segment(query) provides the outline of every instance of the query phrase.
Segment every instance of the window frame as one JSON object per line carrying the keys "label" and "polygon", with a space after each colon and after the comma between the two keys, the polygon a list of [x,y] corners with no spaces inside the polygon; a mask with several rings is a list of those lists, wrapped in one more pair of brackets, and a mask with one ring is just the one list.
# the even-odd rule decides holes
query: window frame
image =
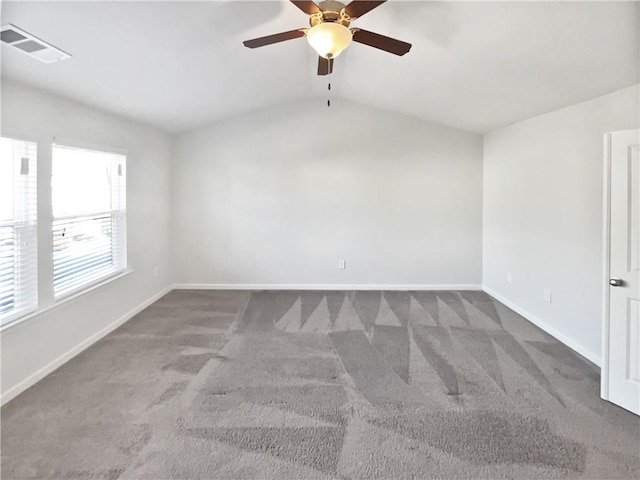
{"label": "window frame", "polygon": [[[128,153],[124,150],[97,145],[65,140],[54,138],[51,147],[51,180],[53,186],[55,148],[79,150],[93,153],[111,155],[121,157],[120,165],[122,165],[124,179],[123,190],[123,208],[117,208],[74,215],[67,215],[56,217],[53,212],[53,188],[51,192],[51,206],[50,238],[53,243],[49,253],[51,257],[51,282],[49,286],[52,292],[54,304],[69,300],[101,286],[125,275],[131,271],[128,260],[127,248],[128,244],[127,231],[127,165]],[[119,261],[113,268],[96,271],[96,275],[90,275],[82,282],[69,288],[64,289],[57,293],[55,287],[55,268],[54,263],[55,235],[54,230],[56,222],[67,220],[99,218],[111,215],[112,229],[118,228],[119,245],[111,247],[113,253],[113,248],[118,248],[117,254]]]}
{"label": "window frame", "polygon": [[[10,227],[14,229],[22,227],[31,228],[32,241],[27,250],[27,254],[32,256],[31,272],[27,271],[26,275],[32,275],[32,281],[33,295],[27,295],[27,298],[31,297],[31,301],[23,306],[14,307],[3,314],[0,314],[0,330],[4,330],[7,326],[15,324],[19,320],[39,310],[39,244],[39,187],[38,176],[39,158],[41,149],[38,141],[35,137],[17,134],[10,131],[1,131],[0,137],[15,142],[31,144],[35,147],[35,151],[29,163],[30,188],[33,188],[33,206],[22,206],[26,209],[33,208],[33,217],[21,220],[13,219],[9,221],[0,221],[1,227]],[[24,271],[19,271],[16,275],[25,275]],[[15,200],[15,183],[14,185],[14,202]],[[15,293],[20,294],[19,288]],[[14,216],[15,218],[15,204],[14,206]],[[14,278],[14,290],[16,284]],[[31,170],[33,164],[33,172]]]}

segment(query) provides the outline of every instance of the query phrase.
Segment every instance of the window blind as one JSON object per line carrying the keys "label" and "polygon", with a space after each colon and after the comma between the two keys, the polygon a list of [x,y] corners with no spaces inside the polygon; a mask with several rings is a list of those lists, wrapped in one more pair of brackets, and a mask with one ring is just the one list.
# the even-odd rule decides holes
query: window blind
{"label": "window blind", "polygon": [[53,226],[53,278],[54,296],[59,297],[72,293],[126,268],[126,186],[125,157],[120,155],[53,145],[52,205],[54,217]]}
{"label": "window blind", "polygon": [[2,137],[0,143],[0,325],[4,325],[37,308],[37,143]]}

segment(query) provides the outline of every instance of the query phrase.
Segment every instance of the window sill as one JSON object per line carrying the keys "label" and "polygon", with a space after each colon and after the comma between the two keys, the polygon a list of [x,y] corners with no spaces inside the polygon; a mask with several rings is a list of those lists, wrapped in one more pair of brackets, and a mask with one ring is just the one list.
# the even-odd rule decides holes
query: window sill
{"label": "window sill", "polygon": [[4,325],[0,327],[0,334],[3,334],[20,326],[30,323],[31,320],[37,317],[73,303],[86,295],[129,275],[136,271],[132,269],[126,269],[101,280],[94,284],[84,289],[69,294],[60,299],[56,300],[53,304],[44,308],[35,310],[21,317],[16,318]]}
{"label": "window sill", "polygon": [[126,269],[112,270],[103,272],[82,284],[58,294],[54,294],[54,304],[58,304],[67,301],[91,291],[94,289],[126,275],[130,271]]}

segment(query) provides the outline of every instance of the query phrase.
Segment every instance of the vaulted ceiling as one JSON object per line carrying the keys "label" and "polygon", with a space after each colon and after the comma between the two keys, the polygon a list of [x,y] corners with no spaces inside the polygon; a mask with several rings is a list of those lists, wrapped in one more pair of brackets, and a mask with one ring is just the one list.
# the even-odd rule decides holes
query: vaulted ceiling
{"label": "vaulted ceiling", "polygon": [[[352,24],[412,43],[412,50],[401,58],[355,43],[336,60],[331,93],[334,102],[344,98],[469,131],[482,132],[601,95],[640,82],[639,2],[440,2],[391,0]],[[242,40],[307,26],[307,17],[287,1],[129,2],[14,2],[2,1],[1,25],[11,23],[74,55],[72,59],[54,64],[42,64],[12,48],[2,45],[2,75],[173,132],[185,131],[232,115],[317,95],[320,106],[327,94],[327,78],[315,75],[317,56],[303,38],[254,50],[243,48]]]}

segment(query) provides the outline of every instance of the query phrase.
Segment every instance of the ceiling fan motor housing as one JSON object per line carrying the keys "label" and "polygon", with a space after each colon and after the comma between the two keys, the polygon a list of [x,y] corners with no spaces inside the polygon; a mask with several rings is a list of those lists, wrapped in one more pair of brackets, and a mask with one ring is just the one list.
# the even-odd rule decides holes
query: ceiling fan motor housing
{"label": "ceiling fan motor housing", "polygon": [[352,20],[345,12],[344,9],[346,5],[340,2],[332,0],[327,0],[317,4],[320,12],[310,15],[310,19],[309,22],[312,27],[322,23],[338,23],[346,27],[348,27]]}

